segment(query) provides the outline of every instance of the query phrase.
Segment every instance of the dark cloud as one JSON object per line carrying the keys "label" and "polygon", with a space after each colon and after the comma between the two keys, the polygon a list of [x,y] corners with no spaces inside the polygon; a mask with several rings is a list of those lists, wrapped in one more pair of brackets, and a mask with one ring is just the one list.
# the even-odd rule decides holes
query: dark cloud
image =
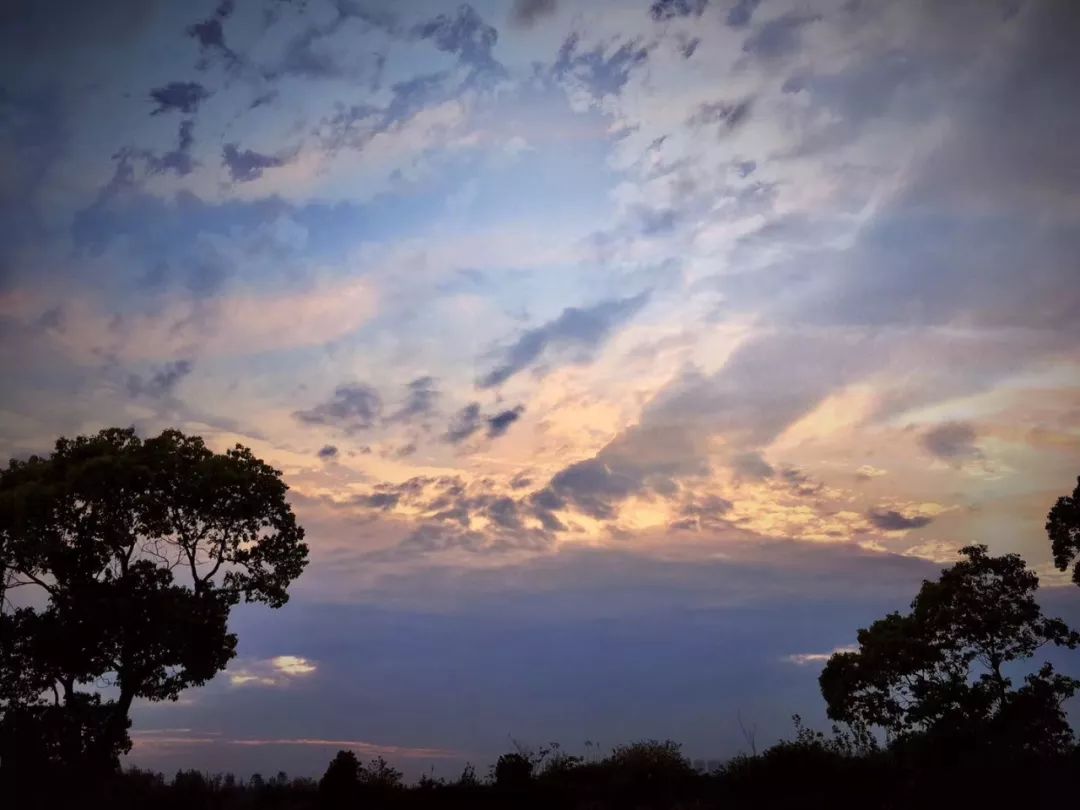
{"label": "dark cloud", "polygon": [[172,150],[149,160],[149,172],[155,174],[171,171],[180,177],[189,174],[197,164],[191,154],[194,143],[193,129],[194,123],[191,119],[180,122],[177,138],[177,146]]}
{"label": "dark cloud", "polygon": [[738,102],[711,102],[702,104],[686,122],[690,127],[700,127],[715,124],[721,124],[721,131],[728,131],[733,130],[745,120],[750,110],[751,103],[749,99]]}
{"label": "dark cloud", "polygon": [[748,53],[764,59],[776,59],[794,52],[799,48],[803,29],[807,26],[822,19],[819,15],[791,12],[766,23],[749,36],[744,43],[743,50]]}
{"label": "dark cloud", "polygon": [[774,468],[764,460],[760,453],[753,451],[738,454],[731,459],[730,466],[737,477],[758,480],[766,479],[772,477],[775,472]]}
{"label": "dark cloud", "polygon": [[223,164],[228,168],[231,179],[235,182],[248,182],[259,178],[265,169],[281,167],[289,163],[293,156],[289,154],[270,155],[259,153],[249,149],[240,151],[236,143],[229,143],[224,145],[222,153]]}
{"label": "dark cloud", "polygon": [[627,82],[633,69],[643,64],[648,59],[648,50],[636,40],[625,42],[609,54],[604,44],[599,44],[587,51],[579,51],[580,37],[574,32],[563,42],[553,69],[554,75],[561,78],[571,77],[585,86],[595,98],[599,99],[607,95],[617,95]]}
{"label": "dark cloud", "polygon": [[479,403],[473,402],[462,408],[455,416],[444,435],[445,440],[453,444],[457,444],[472,436],[485,425],[487,438],[496,438],[505,434],[511,425],[519,419],[524,410],[524,406],[519,405],[491,415],[482,415]]}
{"label": "dark cloud", "polygon": [[339,453],[339,451],[337,447],[333,445],[325,445],[317,453],[318,457],[324,459],[331,459],[337,457]]}
{"label": "dark cloud", "polygon": [[696,530],[725,527],[727,523],[724,519],[724,515],[733,507],[733,503],[725,498],[713,495],[692,498],[679,509],[679,519],[672,524],[670,528],[689,530]]}
{"label": "dark cloud", "polygon": [[401,499],[402,495],[398,492],[374,492],[355,496],[352,500],[354,504],[364,507],[386,511],[394,509]]}
{"label": "dark cloud", "polygon": [[193,366],[192,362],[188,360],[179,360],[165,364],[146,377],[134,374],[128,376],[126,386],[128,394],[133,397],[144,397],[152,399],[161,399],[172,395],[179,382],[191,373]]}
{"label": "dark cloud", "polygon": [[461,442],[473,435],[482,426],[482,420],[479,403],[473,402],[463,407],[455,416],[447,430],[444,437],[446,441],[456,444]]}
{"label": "dark cloud", "polygon": [[977,433],[970,424],[962,422],[949,422],[931,428],[920,436],[920,441],[923,447],[938,458],[954,463],[981,458],[982,454],[980,450],[975,444]]}
{"label": "dark cloud", "polygon": [[735,4],[731,8],[726,18],[727,25],[736,28],[743,27],[749,24],[754,12],[763,0],[736,0]]}
{"label": "dark cloud", "polygon": [[192,172],[197,165],[192,155],[194,140],[193,129],[195,123],[191,120],[184,120],[179,124],[176,147],[162,154],[153,150],[129,146],[121,148],[113,157],[115,164],[113,177],[102,193],[106,197],[125,189],[134,189],[147,177],[171,172],[179,176],[184,176]]}
{"label": "dark cloud", "polygon": [[811,496],[820,492],[822,488],[822,484],[813,480],[810,476],[800,469],[792,467],[787,467],[780,471],[780,478],[789,488],[793,494],[804,496]]}
{"label": "dark cloud", "polygon": [[521,26],[530,27],[543,18],[554,14],[557,9],[557,0],[515,0],[511,16],[512,21]]}
{"label": "dark cloud", "polygon": [[709,470],[699,439],[692,428],[670,424],[635,426],[617,437],[593,457],[571,464],[553,476],[546,487],[532,495],[532,501],[539,509],[554,511],[572,507],[596,519],[609,519],[615,516],[619,504],[631,496],[643,494],[658,494],[669,497],[675,493],[679,479],[706,475]]}
{"label": "dark cloud", "polygon": [[172,82],[164,86],[152,90],[150,96],[158,105],[150,114],[155,115],[165,112],[174,110],[187,114],[194,114],[202,101],[209,97],[209,93],[201,84],[194,82]]}
{"label": "dark cloud", "polygon": [[867,518],[875,527],[884,531],[898,531],[921,528],[931,523],[934,518],[927,516],[907,516],[895,510],[878,508],[867,512]]}
{"label": "dark cloud", "polygon": [[492,52],[498,40],[498,32],[493,26],[485,22],[471,5],[461,4],[454,15],[441,14],[426,22],[416,25],[413,30],[414,35],[422,39],[429,39],[439,50],[457,55],[461,62],[470,66],[478,72],[502,72],[502,66],[494,59]]}
{"label": "dark cloud", "polygon": [[406,444],[398,447],[393,452],[393,457],[400,459],[406,458],[413,455],[417,452],[418,447],[415,442],[410,442]]}
{"label": "dark cloud", "polygon": [[657,0],[650,5],[649,13],[654,21],[663,21],[678,17],[699,16],[703,13],[708,4],[708,0]]}
{"label": "dark cloud", "polygon": [[312,408],[294,412],[294,417],[307,424],[332,426],[348,432],[370,428],[378,418],[382,404],[378,392],[370,386],[359,383],[338,386],[331,399]]}
{"label": "dark cloud", "polygon": [[681,35],[676,39],[679,43],[679,48],[681,53],[685,59],[691,58],[696,51],[701,42],[700,37],[689,37]]}
{"label": "dark cloud", "polygon": [[519,419],[524,410],[524,406],[519,405],[511,409],[504,410],[486,418],[487,428],[487,438],[495,438],[501,436],[506,433],[510,426]]}
{"label": "dark cloud", "polygon": [[644,292],[631,298],[607,300],[587,308],[568,307],[555,319],[533,329],[527,331],[503,351],[503,362],[481,378],[477,383],[480,388],[489,388],[501,384],[539,359],[546,350],[568,347],[594,348],[603,342],[617,326],[637,313],[648,302],[649,292]]}
{"label": "dark cloud", "polygon": [[389,417],[389,421],[402,422],[409,422],[419,418],[426,418],[434,413],[440,393],[436,387],[436,380],[430,376],[423,376],[410,381],[406,387],[406,399],[399,409]]}
{"label": "dark cloud", "polygon": [[206,67],[211,54],[217,54],[223,57],[227,63],[234,64],[238,62],[238,56],[226,45],[222,22],[230,17],[234,8],[234,0],[222,0],[212,15],[206,19],[191,25],[186,29],[187,35],[198,42],[203,57],[199,67]]}

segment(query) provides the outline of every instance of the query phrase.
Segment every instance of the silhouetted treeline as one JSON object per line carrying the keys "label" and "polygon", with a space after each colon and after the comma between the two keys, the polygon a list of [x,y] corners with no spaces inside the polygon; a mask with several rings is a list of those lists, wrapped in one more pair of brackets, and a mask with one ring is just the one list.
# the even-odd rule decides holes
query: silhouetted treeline
{"label": "silhouetted treeline", "polygon": [[17,807],[158,808],[165,810],[369,810],[405,808],[571,808],[579,810],[706,808],[963,808],[1059,808],[1073,806],[1080,765],[1080,746],[1055,757],[1005,753],[1000,744],[958,746],[935,739],[907,740],[903,746],[877,747],[835,729],[830,736],[804,728],[796,718],[796,735],[755,755],[739,755],[712,772],[696,771],[674,742],[647,741],[619,747],[604,759],[587,761],[554,748],[537,754],[521,750],[503,755],[487,774],[479,777],[470,765],[452,781],[424,776],[413,784],[404,783],[401,773],[380,759],[364,765],[348,750],[337,753],[321,780],[254,776],[248,780],[181,770],[172,779],[135,767],[94,786],[47,780],[18,795]]}

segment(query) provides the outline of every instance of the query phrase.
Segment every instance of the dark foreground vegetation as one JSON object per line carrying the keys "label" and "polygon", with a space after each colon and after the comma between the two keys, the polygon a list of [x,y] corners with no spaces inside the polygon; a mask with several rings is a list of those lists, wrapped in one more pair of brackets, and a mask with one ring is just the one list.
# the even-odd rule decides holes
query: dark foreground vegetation
{"label": "dark foreground vegetation", "polygon": [[[320,780],[238,779],[181,771],[170,781],[148,771],[119,769],[120,756],[131,748],[129,711],[133,699],[164,700],[209,680],[233,657],[237,640],[226,627],[231,608],[242,601],[284,605],[288,586],[304,568],[307,553],[278,473],[241,447],[216,455],[198,438],[171,431],[144,442],[130,430],[108,430],[94,436],[59,441],[52,456],[13,462],[0,473],[0,805],[18,808],[581,808],[761,808],[1074,807],[1080,784],[1080,752],[1064,708],[1080,684],[1037,658],[1045,647],[1080,647],[1080,633],[1044,614],[1035,598],[1039,580],[1018,555],[991,556],[986,546],[971,546],[934,581],[924,581],[907,612],[893,612],[858,632],[858,647],[832,655],[818,680],[833,728],[828,735],[796,724],[793,738],[704,774],[692,768],[675,743],[650,741],[618,747],[603,759],[583,760],[555,747],[506,753],[481,779],[470,766],[453,782],[426,778],[406,787],[399,772],[382,760],[361,764],[351,752],[339,751]],[[1055,563],[1080,585],[1080,485],[1051,508],[1046,525]],[[23,587],[36,591],[37,600],[19,601],[12,596]]]}
{"label": "dark foreground vegetation", "polygon": [[587,762],[560,754],[537,761],[537,757],[507,753],[484,779],[468,768],[455,780],[423,778],[416,784],[403,785],[400,773],[378,761],[361,766],[350,752],[339,752],[321,780],[253,777],[248,781],[181,770],[168,782],[159,774],[135,769],[114,775],[87,791],[87,784],[63,784],[48,780],[26,787],[14,807],[161,808],[168,810],[252,809],[373,810],[380,808],[573,808],[583,810],[611,810],[626,808],[821,808],[1062,808],[1074,805],[1080,761],[1078,749],[1052,756],[985,750],[978,746],[925,740],[888,750],[858,750],[849,739],[800,729],[792,740],[780,743],[755,756],[738,756],[710,774],[695,771],[673,742],[643,742],[619,748],[603,760]]}

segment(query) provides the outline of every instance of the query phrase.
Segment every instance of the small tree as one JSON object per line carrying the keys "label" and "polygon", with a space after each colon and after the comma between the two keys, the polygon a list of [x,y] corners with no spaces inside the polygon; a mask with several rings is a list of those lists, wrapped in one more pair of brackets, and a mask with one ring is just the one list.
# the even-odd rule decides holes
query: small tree
{"label": "small tree", "polygon": [[[306,566],[307,548],[288,502],[281,474],[239,445],[223,454],[211,452],[201,439],[170,430],[143,442],[132,429],[107,429],[95,435],[58,440],[51,456],[11,462],[0,474],[0,764],[25,770],[35,763],[81,764],[95,771],[115,767],[119,753],[128,748],[129,711],[134,699],[176,699],[184,688],[202,684],[219,672],[235,653],[236,637],[226,629],[230,609],[241,601],[263,602],[275,608],[288,601],[287,587]],[[11,598],[24,588],[37,592],[16,609]],[[95,690],[103,686],[114,689],[109,697]]]}
{"label": "small tree", "polygon": [[944,571],[936,582],[925,581],[907,614],[893,613],[858,632],[859,650],[833,654],[819,678],[829,717],[861,729],[880,726],[894,739],[924,735],[986,741],[1030,751],[1062,750],[1072,739],[1060,704],[1080,688],[1079,681],[1056,674],[1048,663],[1016,690],[1004,667],[1011,662],[1028,660],[1045,644],[1077,647],[1080,636],[1059,620],[1044,617],[1034,597],[1039,581],[1016,554],[992,557],[984,545],[962,548],[965,559]]}
{"label": "small tree", "polygon": [[353,804],[359,791],[361,768],[359,760],[352,751],[340,750],[331,762],[319,783],[318,790],[320,805],[327,808],[343,808]]}
{"label": "small tree", "polygon": [[493,770],[495,785],[500,788],[517,790],[522,789],[528,785],[532,778],[534,766],[532,759],[523,753],[517,752],[500,755]]}
{"label": "small tree", "polygon": [[1080,476],[1072,494],[1060,497],[1048,513],[1046,525],[1046,530],[1052,545],[1052,552],[1055,565],[1058,570],[1064,571],[1073,564],[1072,581],[1080,587]]}

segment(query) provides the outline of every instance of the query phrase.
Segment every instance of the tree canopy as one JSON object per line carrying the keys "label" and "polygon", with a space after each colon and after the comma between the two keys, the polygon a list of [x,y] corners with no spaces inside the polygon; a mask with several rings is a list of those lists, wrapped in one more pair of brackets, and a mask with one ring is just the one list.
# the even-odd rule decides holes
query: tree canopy
{"label": "tree canopy", "polygon": [[288,501],[282,475],[240,444],[224,453],[213,453],[200,438],[172,430],[142,441],[132,429],[106,429],[94,435],[58,439],[52,455],[12,461],[0,474],[0,755],[6,768],[17,755],[24,768],[31,762],[82,762],[95,769],[115,765],[117,755],[128,747],[128,715],[133,699],[176,699],[183,689],[207,682],[235,655],[236,638],[226,627],[230,608],[244,600],[279,607],[288,600],[287,588],[306,566],[307,547]]}
{"label": "tree canopy", "polygon": [[1080,476],[1076,485],[1071,495],[1060,496],[1047,516],[1046,530],[1049,537],[1055,566],[1062,571],[1073,565],[1072,580],[1080,587]]}
{"label": "tree canopy", "polygon": [[1018,555],[990,556],[986,546],[976,545],[961,549],[965,559],[944,570],[937,581],[925,581],[906,614],[895,612],[858,631],[858,651],[834,653],[821,675],[820,684],[830,718],[860,728],[879,726],[895,739],[920,735],[962,736],[1011,745],[1027,750],[1047,748],[1056,751],[1070,744],[1072,736],[1060,704],[1080,688],[1080,681],[1055,673],[1048,663],[1026,677],[1017,689],[1005,668],[1012,662],[1029,660],[1045,644],[1077,647],[1080,637],[1060,620],[1045,617],[1034,596],[1039,580]]}

